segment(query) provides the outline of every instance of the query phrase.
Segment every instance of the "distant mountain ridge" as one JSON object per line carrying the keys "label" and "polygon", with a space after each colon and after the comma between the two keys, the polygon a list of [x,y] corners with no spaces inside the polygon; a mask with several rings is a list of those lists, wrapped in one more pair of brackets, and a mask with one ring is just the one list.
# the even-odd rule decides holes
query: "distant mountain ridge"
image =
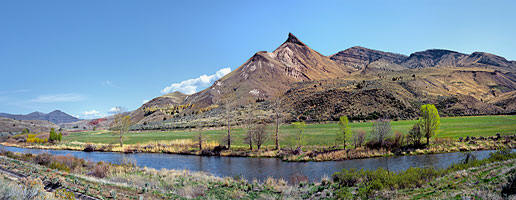
{"label": "distant mountain ridge", "polygon": [[41,112],[33,112],[25,115],[21,114],[16,114],[0,113],[0,117],[3,117],[18,120],[44,120],[49,121],[56,124],[65,123],[75,122],[81,120],[59,110],[55,110],[51,112],[46,114]]}

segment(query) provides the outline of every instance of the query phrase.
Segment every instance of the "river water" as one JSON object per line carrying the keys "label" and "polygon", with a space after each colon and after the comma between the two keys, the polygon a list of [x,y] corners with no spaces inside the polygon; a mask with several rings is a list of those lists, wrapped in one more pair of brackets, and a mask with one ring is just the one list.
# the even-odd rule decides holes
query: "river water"
{"label": "river water", "polygon": [[[0,145],[0,148],[15,152],[23,152],[36,154],[45,152],[56,155],[70,155],[87,160],[98,162],[101,161],[115,163],[119,163],[125,159],[136,161],[137,166],[161,169],[161,168],[208,172],[214,175],[224,177],[233,177],[238,176],[250,180],[256,179],[260,180],[264,180],[269,177],[278,178],[282,178],[288,181],[293,177],[298,176],[305,176],[312,181],[319,181],[323,176],[331,177],[332,174],[345,168],[370,169],[384,168],[393,171],[398,171],[407,169],[410,167],[424,167],[445,168],[454,163],[460,162],[463,158],[463,154],[459,152],[454,153],[402,156],[397,156],[373,158],[338,161],[312,162],[287,162],[274,158],[223,157],[211,157],[188,155],[145,153],[128,154],[109,152],[89,152],[62,150],[53,150],[31,149],[4,146]],[[487,158],[492,150],[471,152],[479,159]]]}

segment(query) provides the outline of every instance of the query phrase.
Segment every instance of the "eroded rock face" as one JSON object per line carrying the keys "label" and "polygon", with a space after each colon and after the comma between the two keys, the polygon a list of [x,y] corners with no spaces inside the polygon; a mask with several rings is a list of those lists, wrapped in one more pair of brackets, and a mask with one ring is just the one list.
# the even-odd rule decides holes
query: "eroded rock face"
{"label": "eroded rock face", "polygon": [[348,91],[340,89],[335,89],[309,94],[299,97],[299,101],[294,101],[293,106],[296,118],[303,120],[312,120],[321,121],[336,120],[341,116],[347,115],[352,119],[368,119],[368,120],[381,118],[396,119],[400,118],[404,119],[409,118],[416,117],[417,113],[417,109],[410,105],[407,101],[396,94],[383,89],[368,89],[353,91]]}
{"label": "eroded rock face", "polygon": [[[292,83],[298,82],[315,80],[330,79],[349,76],[356,69],[341,66],[329,58],[315,51],[302,42],[292,34],[289,34],[287,40],[272,52],[261,51],[256,53],[241,66],[221,79],[215,84],[207,89],[191,96],[186,102],[196,104],[195,102],[201,99],[205,99],[210,96],[213,103],[223,102],[228,99],[239,105],[255,101],[258,99],[269,99],[277,97],[289,89]],[[259,91],[259,95],[255,92],[251,91]]]}
{"label": "eroded rock face", "polygon": [[[177,115],[171,116],[163,116],[157,113],[144,120],[146,116],[139,109],[132,114],[140,122],[150,122],[165,117],[184,122],[208,116],[212,121],[217,121],[226,105],[237,108],[244,113],[247,105],[272,105],[274,100],[278,98],[283,100],[282,111],[293,119],[302,118],[313,120],[333,120],[344,114],[356,119],[393,118],[407,119],[415,117],[419,105],[426,103],[436,104],[443,115],[465,115],[511,113],[516,112],[516,61],[509,61],[502,57],[482,52],[468,54],[442,49],[432,49],[413,53],[409,56],[359,47],[353,47],[329,56],[325,56],[312,49],[292,34],[288,34],[288,39],[272,52],[262,51],[256,53],[242,65],[204,90],[191,95],[173,95],[159,97],[142,106],[174,104],[191,106]],[[221,107],[211,110],[217,106]]]}
{"label": "eroded rock face", "polygon": [[371,63],[377,61],[382,60],[387,63],[392,64],[400,64],[408,57],[404,55],[387,52],[380,51],[369,49],[362,47],[356,46],[337,53],[331,56],[329,58],[340,64],[347,66],[351,66],[357,69],[362,69]]}

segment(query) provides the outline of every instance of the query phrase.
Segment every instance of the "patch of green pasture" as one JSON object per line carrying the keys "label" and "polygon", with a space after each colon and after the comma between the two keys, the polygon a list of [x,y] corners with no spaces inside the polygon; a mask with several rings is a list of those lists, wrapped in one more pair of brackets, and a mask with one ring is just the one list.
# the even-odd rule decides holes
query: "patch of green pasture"
{"label": "patch of green pasture", "polygon": [[[457,117],[442,117],[440,130],[436,137],[443,137],[454,138],[470,136],[492,136],[498,133],[505,135],[516,134],[516,115],[502,116],[479,116]],[[165,141],[170,140],[190,139],[195,141],[199,133],[199,130],[194,131],[182,130],[175,130],[171,131],[161,131],[131,132],[124,135],[124,144],[132,144]],[[305,140],[305,145],[315,145],[330,146],[335,144],[336,139],[336,135],[339,131],[339,125],[335,122],[315,124],[308,124],[304,130]],[[63,137],[63,141],[72,141],[111,144],[117,144],[119,139],[117,134],[109,131],[91,131],[89,132],[71,133],[70,135]],[[299,131],[291,125],[285,124],[280,126],[281,143],[284,145],[294,145],[293,136]],[[408,133],[417,120],[404,120],[400,121],[392,121],[391,125],[394,132]],[[227,135],[227,130],[222,129],[220,130],[200,130],[208,142],[213,141],[219,142]],[[245,137],[246,129],[242,128],[232,128],[232,142],[234,146],[246,146],[243,142],[243,138]],[[362,130],[368,133],[371,132],[372,122],[355,122],[349,124],[352,132]],[[273,127],[272,125],[267,128],[271,139],[273,136]],[[273,140],[269,140],[265,145],[273,145]]]}

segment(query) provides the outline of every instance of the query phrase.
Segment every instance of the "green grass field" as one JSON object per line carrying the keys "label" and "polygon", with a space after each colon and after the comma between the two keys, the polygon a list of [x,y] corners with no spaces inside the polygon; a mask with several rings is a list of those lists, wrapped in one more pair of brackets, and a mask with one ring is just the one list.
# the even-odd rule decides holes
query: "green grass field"
{"label": "green grass field", "polygon": [[[492,136],[498,133],[505,135],[509,135],[516,134],[516,115],[511,115],[507,116],[482,116],[460,117],[442,117],[440,131],[437,137],[456,138],[470,136]],[[195,140],[198,134],[198,131],[191,132],[182,130],[176,131],[157,131],[137,133],[138,132],[131,132],[124,135],[124,144],[130,144],[145,143],[159,141],[183,139],[190,139]],[[305,131],[305,145],[322,145],[327,146],[335,144],[336,133],[340,130],[336,123],[329,123],[325,124],[307,124]],[[118,144],[118,135],[108,132],[97,132],[88,132],[74,133],[62,139],[66,142],[71,142],[73,141],[94,143],[113,144]],[[292,136],[298,131],[291,125],[286,124],[281,126],[280,131],[282,145],[288,145],[293,144]],[[394,132],[398,131],[406,134],[416,122],[415,120],[405,120],[401,121],[392,121],[391,125]],[[227,132],[224,130],[203,130],[202,132],[208,141],[220,141]],[[246,130],[242,128],[232,129],[233,146],[245,146],[243,140]],[[371,130],[372,122],[358,122],[349,124],[353,132],[360,129],[368,132]],[[272,135],[273,131],[272,126],[270,126],[268,132]],[[266,144],[273,145],[272,139]]]}

